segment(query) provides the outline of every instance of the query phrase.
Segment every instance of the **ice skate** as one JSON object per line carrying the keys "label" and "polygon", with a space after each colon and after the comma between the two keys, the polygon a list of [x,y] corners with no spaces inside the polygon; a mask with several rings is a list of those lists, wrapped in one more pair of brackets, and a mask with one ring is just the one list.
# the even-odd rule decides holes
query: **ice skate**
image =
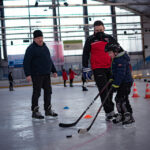
{"label": "ice skate", "polygon": [[114,111],[111,112],[106,114],[106,116],[105,120],[108,121],[112,121],[113,119],[116,115],[114,112]]}
{"label": "ice skate", "polygon": [[116,115],[115,119],[114,119],[111,121],[115,124],[119,124],[122,123],[123,117],[121,116],[123,115],[119,113],[117,114]]}
{"label": "ice skate", "polygon": [[135,123],[134,125],[135,121],[132,115],[133,114],[131,114],[128,112],[124,114],[124,121],[122,123],[123,127],[128,128],[130,128],[135,127]]}
{"label": "ice skate", "polygon": [[57,117],[58,115],[58,114],[54,112],[51,108],[51,107],[50,105],[46,111],[45,110],[45,115],[47,119],[51,117]]}
{"label": "ice skate", "polygon": [[82,90],[84,91],[88,91],[88,89],[86,87],[82,86]]}
{"label": "ice skate", "polygon": [[44,119],[44,115],[43,117],[42,115],[39,111],[39,107],[37,107],[39,106],[35,107],[32,113],[32,118],[35,119]]}

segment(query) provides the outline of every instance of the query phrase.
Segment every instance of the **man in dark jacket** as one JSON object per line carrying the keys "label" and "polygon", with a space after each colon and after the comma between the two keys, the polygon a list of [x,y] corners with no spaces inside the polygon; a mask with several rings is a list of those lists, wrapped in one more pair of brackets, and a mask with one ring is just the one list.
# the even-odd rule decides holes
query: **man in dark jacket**
{"label": "man in dark jacket", "polygon": [[32,117],[38,119],[44,119],[44,117],[39,111],[38,100],[41,93],[41,88],[43,88],[44,92],[44,104],[45,116],[57,116],[57,114],[52,111],[51,106],[51,93],[52,95],[51,81],[50,76],[51,72],[54,73],[54,77],[57,77],[57,72],[50,55],[49,49],[43,41],[43,33],[39,30],[35,30],[33,34],[34,38],[34,40],[32,44],[28,47],[25,54],[24,59],[23,66],[24,64],[24,70],[26,77],[26,78],[29,83],[32,79],[33,86],[32,103],[31,109],[32,111]]}
{"label": "man in dark jacket", "polygon": [[[105,51],[105,45],[110,42],[113,43],[117,43],[115,39],[110,35],[104,33],[105,28],[103,22],[101,21],[95,21],[94,24],[94,34],[88,37],[86,41],[84,46],[82,59],[83,73],[85,69],[86,70],[89,70],[88,67],[89,60],[90,58],[91,68],[93,72],[95,81],[99,91],[103,90],[102,89],[107,83],[108,82],[111,75],[111,59],[107,53]],[[108,121],[112,119],[115,114],[114,113],[114,104],[112,101],[112,96],[111,93],[104,105],[104,109],[106,116],[106,120]],[[106,88],[102,94],[100,95],[102,103],[105,98],[107,94],[109,88]]]}
{"label": "man in dark jacket", "polygon": [[112,64],[112,81],[113,79],[112,87],[114,91],[117,91],[116,98],[115,96],[116,105],[118,112],[116,119],[113,120],[114,123],[118,123],[122,122],[123,125],[128,124],[130,124],[134,122],[134,119],[132,114],[133,112],[128,98],[130,93],[133,80],[131,73],[130,66],[130,59],[126,52],[122,49],[119,45],[111,43],[108,43],[105,48],[105,51],[108,52],[109,56],[113,59]]}

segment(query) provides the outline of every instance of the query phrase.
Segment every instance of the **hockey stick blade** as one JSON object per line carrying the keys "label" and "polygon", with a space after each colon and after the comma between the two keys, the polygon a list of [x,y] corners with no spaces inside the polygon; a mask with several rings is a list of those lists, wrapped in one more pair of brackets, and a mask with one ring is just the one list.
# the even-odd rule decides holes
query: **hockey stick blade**
{"label": "hockey stick blade", "polygon": [[88,132],[88,129],[79,129],[78,132],[80,134],[84,134]]}
{"label": "hockey stick blade", "polygon": [[76,125],[76,123],[64,124],[66,123],[59,123],[59,127],[63,127],[63,128],[67,127],[71,127]]}
{"label": "hockey stick blade", "polygon": [[108,92],[103,102],[100,106],[93,120],[89,126],[88,128],[83,129],[79,129],[78,132],[79,134],[83,134],[89,131],[94,123],[103,106],[107,99],[112,90],[112,87]]}

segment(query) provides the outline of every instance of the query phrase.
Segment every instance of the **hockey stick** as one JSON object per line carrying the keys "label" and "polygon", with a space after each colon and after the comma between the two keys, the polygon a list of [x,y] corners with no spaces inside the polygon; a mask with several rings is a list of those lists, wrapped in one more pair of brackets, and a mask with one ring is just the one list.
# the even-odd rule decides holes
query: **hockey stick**
{"label": "hockey stick", "polygon": [[91,106],[96,100],[99,96],[99,95],[103,93],[103,92],[108,86],[111,82],[109,80],[104,87],[102,89],[96,96],[94,99],[86,109],[74,123],[67,124],[63,123],[61,123],[60,122],[59,127],[71,127],[76,125],[84,115]]}
{"label": "hockey stick", "polygon": [[79,128],[78,133],[83,134],[89,131],[94,123],[98,115],[106,101],[108,97],[112,91],[112,89],[111,87],[107,94],[104,100],[100,106],[94,118],[88,128],[84,129],[80,129]]}

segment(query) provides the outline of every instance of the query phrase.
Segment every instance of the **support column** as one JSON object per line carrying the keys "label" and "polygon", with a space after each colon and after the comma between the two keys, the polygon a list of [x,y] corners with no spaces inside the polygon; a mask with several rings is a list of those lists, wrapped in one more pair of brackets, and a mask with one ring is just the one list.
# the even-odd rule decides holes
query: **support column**
{"label": "support column", "polygon": [[[88,19],[88,10],[87,6],[83,6],[83,15],[87,17],[82,18],[84,19],[84,24],[88,24],[87,25],[89,24]],[[85,37],[86,39],[89,35],[89,28],[90,27],[86,26],[84,27]],[[87,0],[83,0],[83,4],[87,4]]]}
{"label": "support column", "polygon": [[143,28],[144,30],[143,21],[143,17],[140,16],[141,24],[142,32],[141,36],[142,34],[142,52],[143,56],[144,66],[145,66],[146,61],[145,63],[146,57],[145,54],[146,56],[145,52],[145,48],[144,44],[145,46],[144,39],[144,32]]}
{"label": "support column", "polygon": [[[1,52],[2,54],[1,49],[1,41],[0,43],[0,65],[1,63],[2,59]],[[1,10],[0,12],[0,17],[1,15]],[[1,24],[0,26],[1,28]],[[0,32],[1,33],[1,30]],[[2,36],[3,35],[1,35],[1,36]]]}
{"label": "support column", "polygon": [[116,17],[115,6],[109,6],[111,7],[112,21],[112,26],[113,36],[117,41],[117,30],[116,21]]}
{"label": "support column", "polygon": [[[53,18],[53,22],[54,28],[53,26],[54,36],[54,40],[57,41],[58,41],[58,31],[57,22],[57,18]],[[53,12],[53,17],[56,17],[57,16],[56,11],[56,5],[55,0],[52,0],[52,2],[53,8],[52,6]]]}
{"label": "support column", "polygon": [[30,30],[29,38],[31,43],[32,37],[31,35],[32,35],[31,22],[30,7],[29,6],[30,5],[29,0],[28,0],[28,10],[29,22],[29,32]]}
{"label": "support column", "polygon": [[60,5],[59,0],[57,0],[58,10],[57,8],[58,12],[58,18],[59,16],[58,20],[59,30],[59,39],[61,42],[61,33],[60,20]]}
{"label": "support column", "polygon": [[[1,11],[0,15],[1,19],[1,28],[2,40],[2,44],[3,50],[4,60],[7,61],[7,52],[6,39],[6,34],[5,23],[4,16],[5,18],[4,12],[4,8],[0,8],[0,13]],[[0,1],[0,5],[3,6],[3,1],[4,0]]]}

